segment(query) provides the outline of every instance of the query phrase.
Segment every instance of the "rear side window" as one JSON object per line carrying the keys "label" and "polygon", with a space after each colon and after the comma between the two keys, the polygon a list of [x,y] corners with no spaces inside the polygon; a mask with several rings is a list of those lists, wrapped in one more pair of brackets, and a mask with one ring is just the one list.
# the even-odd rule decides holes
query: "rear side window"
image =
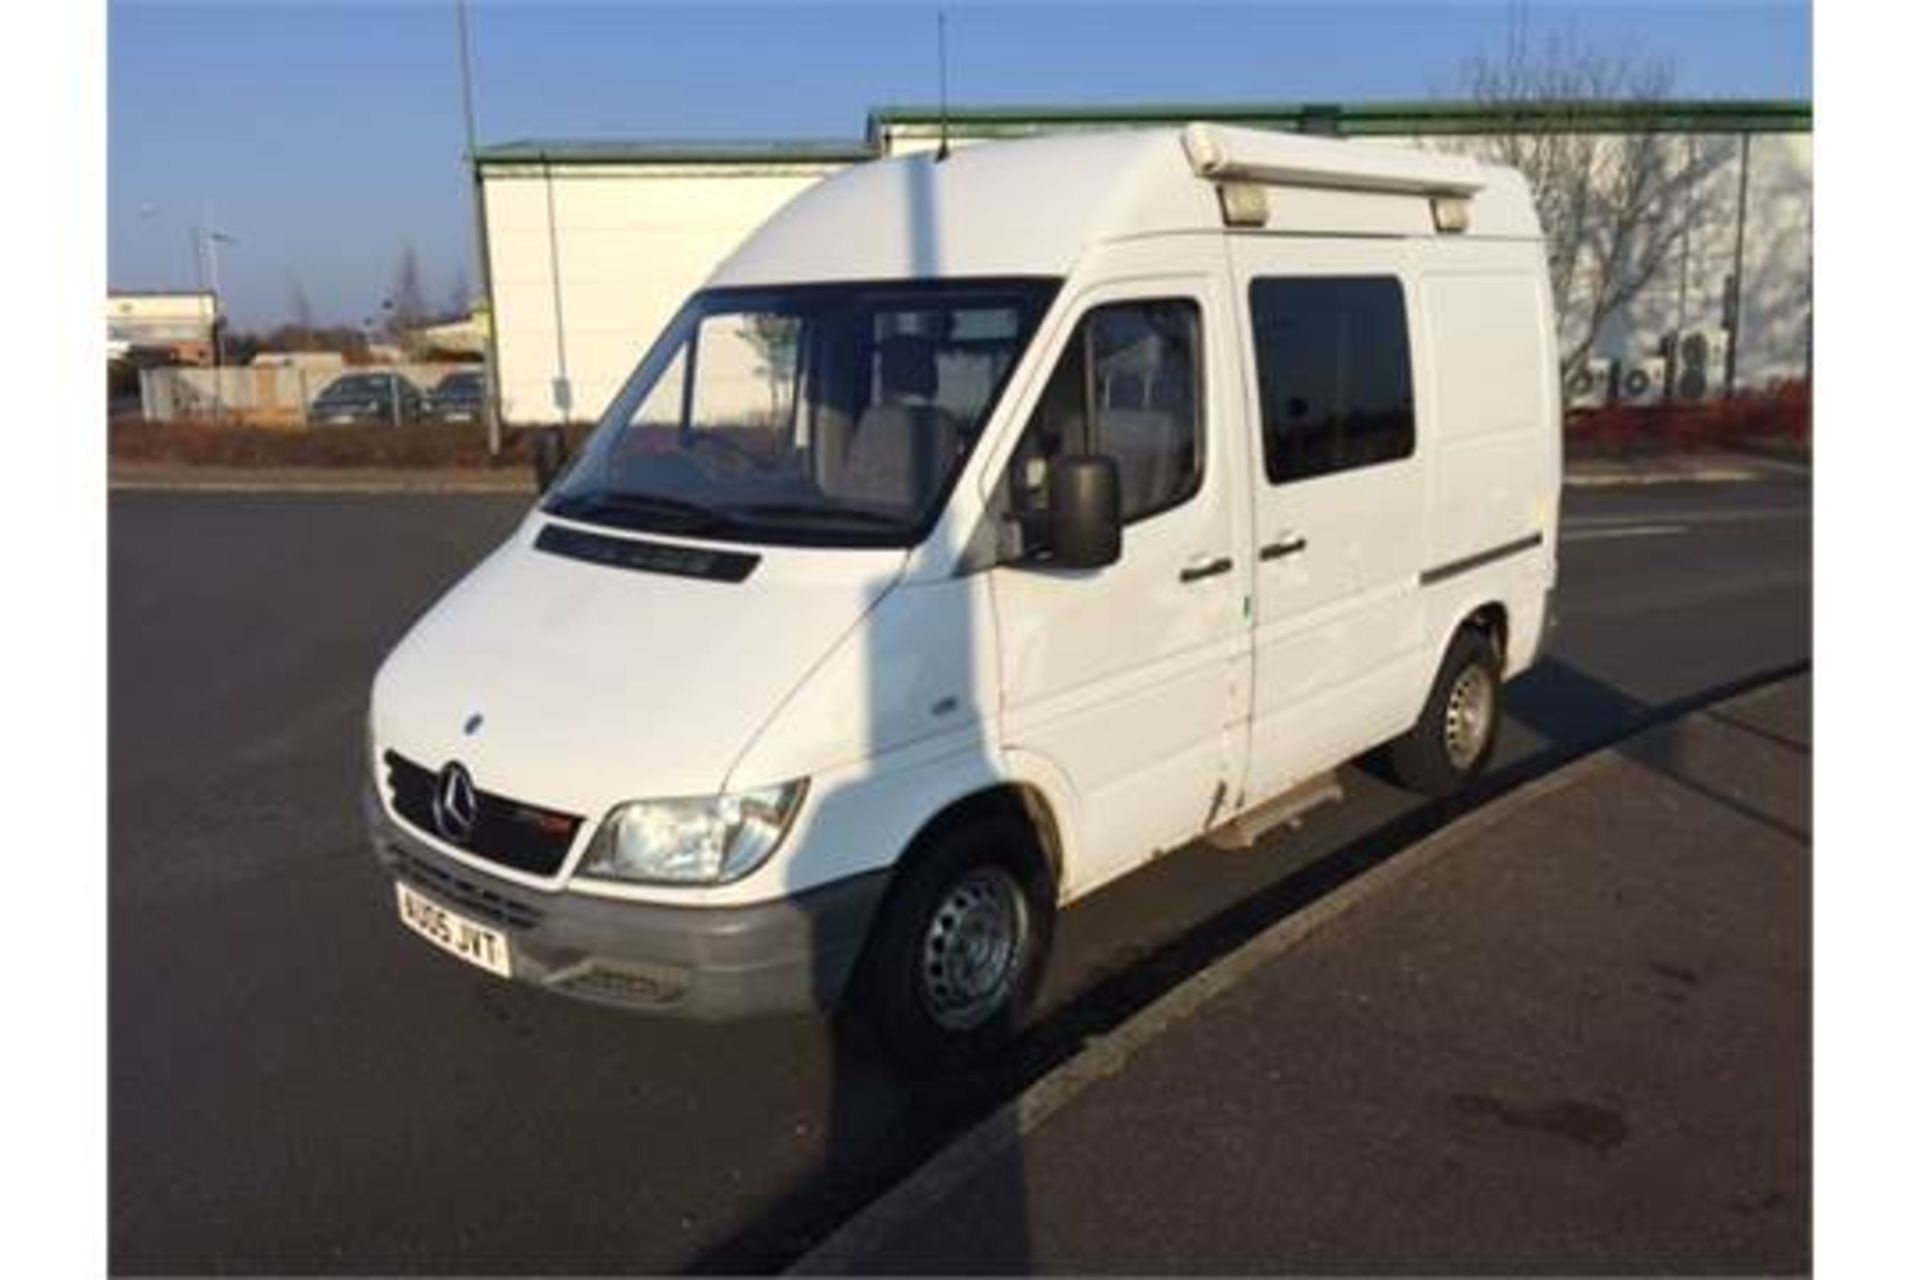
{"label": "rear side window", "polygon": [[1186,298],[1108,304],[1089,311],[1081,320],[1052,375],[1009,469],[1013,510],[1027,515],[1044,509],[1045,461],[1061,453],[1106,454],[1114,459],[1119,473],[1123,522],[1134,522],[1177,506],[1198,491],[1201,473],[1200,317],[1197,304]]}
{"label": "rear side window", "polygon": [[1268,480],[1278,485],[1409,457],[1414,447],[1413,395],[1404,297],[1400,283],[1392,277],[1257,278],[1249,286],[1263,429],[1264,466]]}

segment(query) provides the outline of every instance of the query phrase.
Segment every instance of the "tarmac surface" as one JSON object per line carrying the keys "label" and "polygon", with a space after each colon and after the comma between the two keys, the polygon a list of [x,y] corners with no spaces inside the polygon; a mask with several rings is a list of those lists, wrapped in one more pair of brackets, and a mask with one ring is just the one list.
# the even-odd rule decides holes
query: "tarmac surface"
{"label": "tarmac surface", "polygon": [[[1357,769],[1347,771],[1349,800],[1249,854],[1179,851],[1064,916],[1042,1025],[999,1069],[932,1085],[912,1085],[843,1048],[809,1018],[704,1027],[625,1016],[505,984],[438,954],[401,930],[357,816],[365,698],[374,667],[415,616],[514,525],[525,497],[120,493],[110,503],[110,1249],[115,1272],[739,1271],[784,1266],[1022,1086],[1243,940],[1430,833],[1458,810],[1421,805]],[[1804,481],[1783,475],[1755,483],[1571,493],[1565,505],[1559,631],[1550,659],[1510,688],[1507,731],[1482,798],[1737,683],[1805,663],[1810,653],[1810,494]],[[1319,1142],[1342,1137],[1330,1115]]]}
{"label": "tarmac surface", "polygon": [[1791,1274],[1810,1270],[1811,1050],[1810,681],[1804,677],[1742,695],[1531,785],[1456,839],[1453,827],[1404,857],[1419,869],[1345,889],[1343,908],[1151,1036],[1118,1072],[1083,1087],[1041,1124],[1018,1128],[992,1156],[936,1171],[939,1190],[900,1212],[884,1200],[857,1248],[826,1247],[803,1270],[924,1274],[1067,1273]]}

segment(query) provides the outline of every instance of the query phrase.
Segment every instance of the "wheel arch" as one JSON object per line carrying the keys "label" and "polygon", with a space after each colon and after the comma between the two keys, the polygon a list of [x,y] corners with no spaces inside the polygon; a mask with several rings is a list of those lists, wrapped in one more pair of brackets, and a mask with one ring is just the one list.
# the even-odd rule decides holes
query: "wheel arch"
{"label": "wheel arch", "polygon": [[1431,650],[1424,682],[1420,687],[1419,697],[1423,706],[1440,677],[1446,658],[1456,639],[1463,631],[1477,630],[1489,638],[1500,660],[1504,680],[1507,661],[1511,616],[1506,600],[1497,596],[1466,597],[1453,611],[1445,630],[1437,633],[1438,641]]}
{"label": "wheel arch", "polygon": [[896,876],[922,854],[936,839],[946,833],[978,821],[995,818],[1012,818],[1030,831],[1057,894],[1066,864],[1062,832],[1057,814],[1043,788],[1028,780],[1010,778],[975,790],[948,802],[921,825],[906,845],[895,866]]}
{"label": "wheel arch", "polygon": [[1446,642],[1449,646],[1460,631],[1470,629],[1481,631],[1492,643],[1504,669],[1508,650],[1511,622],[1509,609],[1503,600],[1494,598],[1475,605],[1464,612],[1449,631]]}

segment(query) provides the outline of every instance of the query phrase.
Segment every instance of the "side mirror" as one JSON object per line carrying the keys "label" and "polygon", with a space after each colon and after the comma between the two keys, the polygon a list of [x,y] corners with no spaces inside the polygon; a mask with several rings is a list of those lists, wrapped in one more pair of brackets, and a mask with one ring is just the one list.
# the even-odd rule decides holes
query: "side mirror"
{"label": "side mirror", "polygon": [[538,492],[544,493],[550,488],[566,464],[568,456],[564,433],[561,428],[551,427],[533,430],[530,447]]}
{"label": "side mirror", "polygon": [[1101,456],[1059,456],[1048,466],[1048,537],[1052,565],[1063,568],[1096,569],[1115,563],[1121,555],[1120,483],[1117,465],[1111,457]]}

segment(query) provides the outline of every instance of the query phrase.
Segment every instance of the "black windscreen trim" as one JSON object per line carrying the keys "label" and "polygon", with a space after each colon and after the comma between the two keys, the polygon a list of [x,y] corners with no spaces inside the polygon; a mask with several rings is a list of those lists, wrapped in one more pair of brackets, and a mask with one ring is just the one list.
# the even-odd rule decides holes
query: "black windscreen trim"
{"label": "black windscreen trim", "polygon": [[609,567],[713,581],[736,583],[745,581],[762,559],[754,554],[615,537],[548,522],[536,537],[534,548],[552,554]]}

